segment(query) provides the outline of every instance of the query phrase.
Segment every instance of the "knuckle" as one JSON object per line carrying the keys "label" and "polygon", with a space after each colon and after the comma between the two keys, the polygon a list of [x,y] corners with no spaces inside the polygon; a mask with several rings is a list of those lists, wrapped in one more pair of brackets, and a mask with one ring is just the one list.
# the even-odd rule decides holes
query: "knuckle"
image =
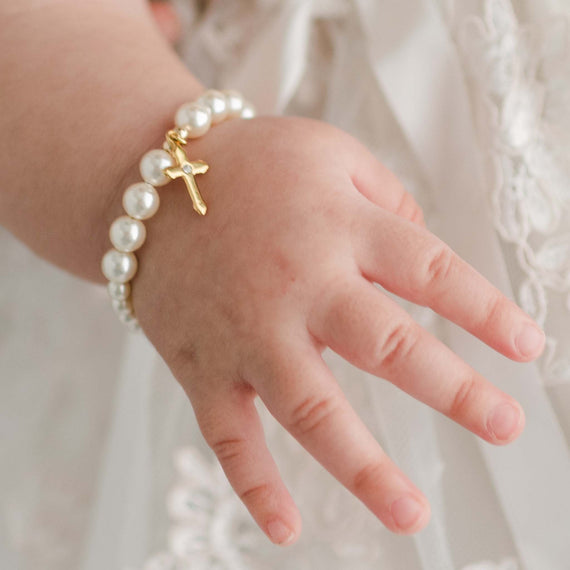
{"label": "knuckle", "polygon": [[420,287],[425,290],[433,290],[446,281],[454,267],[455,263],[455,255],[451,249],[445,245],[441,245],[438,249],[434,250],[428,257],[428,261],[421,277]]}
{"label": "knuckle", "polygon": [[409,196],[407,192],[403,189],[400,199],[396,208],[395,213],[399,216],[406,218],[408,217],[408,212],[409,208],[408,206],[409,200]]}
{"label": "knuckle", "polygon": [[331,396],[319,397],[311,396],[304,399],[300,404],[295,407],[290,415],[289,424],[289,428],[291,432],[299,436],[304,436],[310,434],[315,431],[326,422],[331,416],[337,412],[339,405],[336,396]]}
{"label": "knuckle", "polygon": [[230,427],[222,423],[224,419],[216,410],[216,402],[211,400],[200,400],[193,403],[194,412],[197,423],[204,440],[219,460],[236,454],[244,448],[246,442],[244,438],[239,437],[238,433],[232,432]]}
{"label": "knuckle", "polygon": [[489,302],[483,314],[482,320],[480,324],[481,329],[484,331],[490,327],[492,327],[499,321],[501,317],[506,311],[507,306],[506,305],[507,301],[499,294],[493,296]]}
{"label": "knuckle", "polygon": [[475,401],[476,401],[481,390],[481,384],[473,377],[469,377],[461,382],[452,399],[447,416],[457,421],[466,415],[470,407],[472,407]]}
{"label": "knuckle", "polygon": [[383,336],[382,336],[374,349],[368,357],[367,368],[374,370],[379,370],[389,368],[395,363],[406,359],[412,351],[417,343],[418,339],[417,327],[409,323],[401,323],[394,326]]}
{"label": "knuckle", "polygon": [[360,495],[364,494],[371,489],[376,489],[379,487],[379,483],[386,475],[387,468],[386,467],[385,462],[378,460],[367,464],[358,470],[353,478],[351,491],[356,495]]}
{"label": "knuckle", "polygon": [[425,223],[424,214],[422,208],[415,204],[415,209],[410,219],[413,222],[422,225]]}
{"label": "knuckle", "polygon": [[269,483],[263,483],[257,485],[246,487],[245,491],[239,491],[238,494],[240,500],[246,504],[267,504],[270,497],[272,493],[271,491],[271,487]]}
{"label": "knuckle", "polygon": [[403,192],[395,213],[399,216],[409,220],[415,222],[423,220],[423,213],[421,209],[413,197],[407,191],[403,190]]}
{"label": "knuckle", "polygon": [[244,455],[245,448],[248,443],[242,438],[229,438],[225,439],[217,439],[212,441],[209,445],[214,452],[220,463],[226,463],[231,461]]}

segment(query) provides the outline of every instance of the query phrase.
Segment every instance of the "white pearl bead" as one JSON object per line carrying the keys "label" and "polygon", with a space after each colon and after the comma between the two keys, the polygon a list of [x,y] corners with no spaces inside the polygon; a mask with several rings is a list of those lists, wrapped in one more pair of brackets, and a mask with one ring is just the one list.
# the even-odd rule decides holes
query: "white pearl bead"
{"label": "white pearl bead", "polygon": [[138,321],[131,312],[118,312],[117,315],[120,322],[127,326],[130,331],[138,331],[140,328]]}
{"label": "white pearl bead", "polygon": [[110,281],[107,286],[108,293],[112,299],[124,300],[128,298],[131,292],[131,288],[129,283],[121,283]]}
{"label": "white pearl bead", "polygon": [[130,185],[125,191],[123,197],[123,206],[128,215],[136,219],[143,220],[152,217],[158,210],[160,201],[158,192],[152,185],[145,182],[140,182]]}
{"label": "white pearl bead", "polygon": [[136,331],[140,329],[138,321],[134,315],[134,310],[130,299],[124,300],[112,299],[112,306],[119,320],[124,324],[132,331]]}
{"label": "white pearl bead", "polygon": [[226,98],[229,116],[234,117],[239,117],[244,106],[244,100],[242,95],[238,92],[234,90],[223,90],[222,92]]}
{"label": "white pearl bead", "polygon": [[175,116],[175,123],[178,128],[187,128],[189,138],[196,138],[205,134],[210,128],[212,121],[212,113],[209,107],[195,102],[185,104],[178,109]]}
{"label": "white pearl bead", "polygon": [[254,117],[255,117],[256,113],[255,107],[250,103],[246,103],[243,108],[241,112],[240,117],[244,119],[250,119]]}
{"label": "white pearl bead", "polygon": [[146,229],[144,225],[141,221],[132,218],[128,216],[121,216],[114,221],[111,225],[109,233],[111,242],[118,251],[125,252],[131,252],[136,250],[141,247],[145,240],[146,236]]}
{"label": "white pearl bead", "polygon": [[211,112],[211,124],[217,124],[227,118],[228,112],[228,108],[225,95],[221,91],[210,89],[203,94],[198,100],[198,102],[210,108]]}
{"label": "white pearl bead", "polygon": [[132,253],[126,253],[120,252],[114,249],[110,249],[103,257],[102,262],[102,272],[109,281],[124,283],[132,279],[137,270],[137,261],[136,256]]}
{"label": "white pearl bead", "polygon": [[132,314],[132,307],[130,299],[112,299],[111,302],[112,306],[116,313],[120,316],[124,314]]}
{"label": "white pearl bead", "polygon": [[168,152],[163,149],[154,149],[144,154],[140,162],[140,173],[144,181],[154,186],[163,186],[171,180],[162,170],[175,166],[175,160]]}

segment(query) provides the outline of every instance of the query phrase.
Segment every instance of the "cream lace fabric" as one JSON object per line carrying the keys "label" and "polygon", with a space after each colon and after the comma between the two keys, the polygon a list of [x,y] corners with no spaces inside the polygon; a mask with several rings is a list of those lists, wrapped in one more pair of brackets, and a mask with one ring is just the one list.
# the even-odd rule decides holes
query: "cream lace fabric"
{"label": "cream lace fabric", "polygon": [[15,270],[0,273],[0,432],[0,456],[9,458],[0,470],[0,568],[28,570],[325,570],[568,570],[570,557],[570,268],[570,6],[562,0],[214,0],[203,13],[193,0],[174,0],[187,31],[179,55],[205,85],[237,88],[252,97],[260,113],[300,114],[326,120],[354,134],[400,177],[424,208],[429,227],[540,322],[548,334],[548,351],[537,364],[521,365],[510,362],[429,311],[405,303],[414,318],[525,407],[526,430],[515,444],[496,449],[385,382],[354,368],[329,350],[323,355],[355,409],[387,452],[425,493],[432,506],[432,522],[411,538],[392,535],[291,438],[258,402],[269,448],[303,517],[303,534],[295,545],[284,550],[270,544],[231,489],[211,451],[205,446],[184,394],[146,340],[125,335],[108,309],[104,291],[76,280],[38,260],[4,232],[0,232],[0,266]]}
{"label": "cream lace fabric", "polygon": [[503,0],[488,0],[484,3],[482,16],[468,16],[458,28],[459,43],[473,87],[474,106],[483,143],[489,145],[487,178],[495,227],[504,241],[506,252],[516,260],[514,271],[519,304],[548,331],[548,347],[542,362],[543,380],[550,385],[570,381],[570,348],[567,330],[570,311],[570,148],[570,19],[560,12],[537,22],[520,25],[510,2]]}

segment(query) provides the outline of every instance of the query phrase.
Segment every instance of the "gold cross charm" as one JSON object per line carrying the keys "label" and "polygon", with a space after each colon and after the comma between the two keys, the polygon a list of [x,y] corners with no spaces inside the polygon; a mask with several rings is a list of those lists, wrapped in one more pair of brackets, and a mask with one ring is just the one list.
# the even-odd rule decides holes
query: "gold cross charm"
{"label": "gold cross charm", "polygon": [[207,172],[209,165],[202,160],[190,161],[182,147],[188,142],[176,130],[170,130],[166,136],[170,154],[175,158],[177,165],[164,170],[164,172],[170,179],[183,178],[193,203],[194,210],[200,214],[205,215],[207,211],[207,207],[198,189],[194,176],[200,174]]}

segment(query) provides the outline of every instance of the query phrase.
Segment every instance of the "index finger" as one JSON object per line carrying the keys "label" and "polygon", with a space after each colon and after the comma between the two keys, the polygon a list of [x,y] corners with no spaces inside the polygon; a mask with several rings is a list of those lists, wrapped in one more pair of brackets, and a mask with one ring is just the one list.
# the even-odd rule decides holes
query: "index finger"
{"label": "index finger", "polygon": [[360,228],[355,234],[355,255],[361,271],[366,278],[379,284],[389,291],[417,304],[428,306],[444,317],[454,322],[509,358],[520,361],[529,361],[539,356],[543,349],[545,341],[544,333],[530,317],[441,240],[427,230],[381,208],[362,203],[362,207],[357,208]]}

